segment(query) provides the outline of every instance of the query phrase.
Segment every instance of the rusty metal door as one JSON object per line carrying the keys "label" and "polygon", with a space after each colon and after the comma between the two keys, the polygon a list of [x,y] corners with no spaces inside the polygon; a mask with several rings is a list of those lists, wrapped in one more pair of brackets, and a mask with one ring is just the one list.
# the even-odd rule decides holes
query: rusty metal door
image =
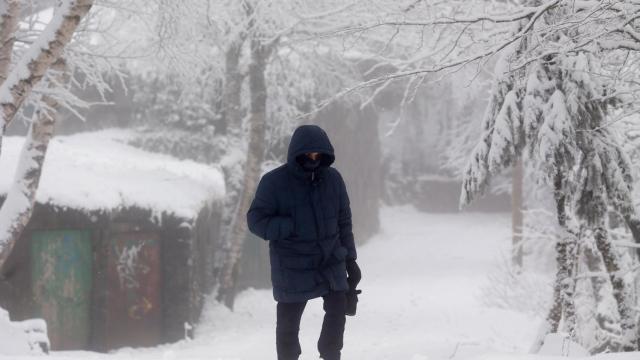
{"label": "rusty metal door", "polygon": [[32,233],[31,256],[32,289],[36,305],[39,309],[39,315],[46,320],[52,350],[64,350],[85,349],[88,344],[90,329],[90,312],[92,280],[92,249],[89,231],[65,230],[58,231],[40,231]]}
{"label": "rusty metal door", "polygon": [[111,349],[127,346],[150,346],[157,345],[161,340],[161,282],[160,251],[158,235],[154,233],[144,232],[122,232],[113,234],[109,240],[109,250],[107,283],[106,346]]}

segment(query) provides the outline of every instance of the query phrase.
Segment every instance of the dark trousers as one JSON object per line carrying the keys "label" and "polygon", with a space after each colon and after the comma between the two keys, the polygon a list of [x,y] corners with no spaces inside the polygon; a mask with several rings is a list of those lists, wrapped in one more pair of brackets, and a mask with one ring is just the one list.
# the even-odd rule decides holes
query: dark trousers
{"label": "dark trousers", "polygon": [[[323,306],[325,313],[320,336],[317,346],[321,357],[326,360],[339,360],[341,350],[343,346],[343,337],[345,325],[345,315],[346,297],[345,292],[331,292],[323,297]],[[306,305],[306,301],[297,303],[288,303],[278,302],[277,307],[276,346],[277,350],[278,360],[297,360],[301,353],[301,349],[298,336],[300,323],[302,314]]]}

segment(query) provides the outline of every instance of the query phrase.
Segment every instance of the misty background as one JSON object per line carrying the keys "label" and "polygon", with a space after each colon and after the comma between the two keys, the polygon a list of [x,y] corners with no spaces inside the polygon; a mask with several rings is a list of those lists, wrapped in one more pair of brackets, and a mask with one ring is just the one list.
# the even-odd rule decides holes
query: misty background
{"label": "misty background", "polygon": [[[8,330],[0,330],[0,345],[28,335],[14,353],[30,354],[51,350],[55,356],[81,357],[85,349],[98,359],[110,350],[115,358],[195,358],[199,356],[258,359],[268,350],[275,323],[270,279],[269,244],[248,233],[245,216],[261,175],[285,162],[290,137],[297,126],[314,123],[326,130],[336,150],[336,167],[344,177],[351,202],[354,232],[364,276],[362,306],[344,350],[354,358],[399,359],[468,358],[497,352],[584,356],[638,350],[638,247],[640,223],[636,214],[639,155],[637,112],[639,5],[632,1],[451,1],[285,1],[45,0],[2,3],[0,63],[2,119],[0,163],[0,310]],[[311,349],[322,312],[316,305],[303,325],[305,346]]]}

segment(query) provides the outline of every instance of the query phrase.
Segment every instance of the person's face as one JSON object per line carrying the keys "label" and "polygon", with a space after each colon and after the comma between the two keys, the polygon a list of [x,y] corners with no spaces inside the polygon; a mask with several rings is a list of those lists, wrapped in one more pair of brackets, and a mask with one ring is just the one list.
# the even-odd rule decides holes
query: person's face
{"label": "person's face", "polygon": [[316,160],[319,158],[320,154],[317,152],[314,152],[310,153],[306,153],[306,157],[307,156],[311,159],[315,161]]}

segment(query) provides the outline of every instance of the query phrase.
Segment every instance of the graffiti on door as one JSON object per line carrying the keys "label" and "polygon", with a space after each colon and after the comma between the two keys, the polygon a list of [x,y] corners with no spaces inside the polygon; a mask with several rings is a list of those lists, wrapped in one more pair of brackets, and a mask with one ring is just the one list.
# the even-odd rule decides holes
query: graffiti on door
{"label": "graffiti on door", "polygon": [[123,346],[137,346],[154,345],[160,340],[161,332],[161,323],[160,298],[161,290],[160,243],[156,233],[131,231],[112,234],[109,242],[108,281],[109,285],[107,305],[108,309],[107,328],[108,348],[115,348]]}
{"label": "graffiti on door", "polygon": [[125,244],[119,249],[115,246],[116,268],[118,275],[121,288],[125,289],[135,289],[140,287],[140,283],[141,275],[145,275],[150,271],[150,267],[143,261],[141,261],[141,251],[147,243],[143,240],[140,244]]}

